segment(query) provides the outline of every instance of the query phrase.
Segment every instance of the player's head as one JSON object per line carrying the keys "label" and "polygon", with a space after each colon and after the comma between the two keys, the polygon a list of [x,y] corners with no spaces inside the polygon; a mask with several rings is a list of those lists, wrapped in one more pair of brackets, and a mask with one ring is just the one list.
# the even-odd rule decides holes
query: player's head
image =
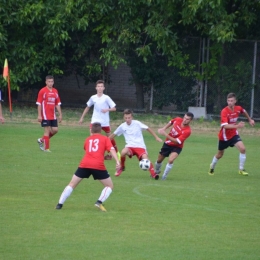
{"label": "player's head", "polygon": [[97,94],[103,94],[104,88],[105,90],[105,85],[103,80],[99,80],[96,82],[96,86]]}
{"label": "player's head", "polygon": [[185,114],[183,118],[183,125],[189,125],[191,121],[192,121],[194,117],[193,113],[189,112],[185,113]]}
{"label": "player's head", "polygon": [[133,117],[133,111],[130,109],[125,109],[123,112],[123,116],[126,123],[129,125],[131,124]]}
{"label": "player's head", "polygon": [[96,122],[92,124],[91,129],[91,133],[93,134],[97,133],[101,133],[102,128],[100,123],[98,122]]}
{"label": "player's head", "polygon": [[229,93],[227,96],[227,103],[230,108],[234,107],[235,104],[237,100],[236,101],[236,97],[235,93]]}
{"label": "player's head", "polygon": [[54,84],[54,77],[51,75],[47,75],[45,79],[46,81],[45,80],[47,87],[52,88]]}

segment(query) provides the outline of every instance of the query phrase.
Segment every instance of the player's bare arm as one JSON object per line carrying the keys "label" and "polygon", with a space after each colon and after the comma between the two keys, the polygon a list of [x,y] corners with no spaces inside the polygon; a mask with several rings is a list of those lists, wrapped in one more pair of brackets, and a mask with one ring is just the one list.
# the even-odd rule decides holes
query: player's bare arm
{"label": "player's bare arm", "polygon": [[82,115],[79,121],[79,124],[82,124],[83,120],[85,116],[88,112],[90,108],[91,107],[86,107],[84,110]]}
{"label": "player's bare arm", "polygon": [[240,122],[236,124],[227,124],[223,126],[223,128],[228,129],[233,129],[242,128],[246,125],[245,124],[244,122]]}
{"label": "player's bare arm", "polygon": [[168,123],[162,128],[158,129],[158,134],[159,132],[159,130],[163,130],[164,131],[170,127],[172,125],[170,121],[169,123]]}
{"label": "player's bare arm", "polygon": [[112,107],[114,108],[102,109],[101,112],[103,113],[112,112],[116,111],[116,107]]}
{"label": "player's bare arm", "polygon": [[253,126],[255,125],[255,122],[249,115],[245,110],[244,113],[244,114],[246,118],[247,118],[250,125]]}
{"label": "player's bare arm", "polygon": [[157,140],[155,141],[162,142],[162,139],[158,137],[152,129],[148,128],[147,131],[153,136],[155,136],[153,137]]}
{"label": "player's bare arm", "polygon": [[115,149],[112,147],[110,151],[111,154],[114,159],[115,159],[116,163],[116,170],[119,170],[121,166],[120,162],[119,162]]}
{"label": "player's bare arm", "polygon": [[59,118],[58,122],[59,120],[59,124],[62,120],[62,114],[60,105],[57,105],[56,108],[59,114],[58,120]]}
{"label": "player's bare arm", "polygon": [[41,109],[41,105],[38,105],[38,122],[42,122]]}

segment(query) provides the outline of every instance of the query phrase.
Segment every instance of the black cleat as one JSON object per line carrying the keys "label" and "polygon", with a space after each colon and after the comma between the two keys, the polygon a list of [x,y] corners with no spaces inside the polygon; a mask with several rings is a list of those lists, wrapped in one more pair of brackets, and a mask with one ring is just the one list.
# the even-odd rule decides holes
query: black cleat
{"label": "black cleat", "polygon": [[62,209],[63,204],[59,204],[59,202],[56,206],[56,209]]}

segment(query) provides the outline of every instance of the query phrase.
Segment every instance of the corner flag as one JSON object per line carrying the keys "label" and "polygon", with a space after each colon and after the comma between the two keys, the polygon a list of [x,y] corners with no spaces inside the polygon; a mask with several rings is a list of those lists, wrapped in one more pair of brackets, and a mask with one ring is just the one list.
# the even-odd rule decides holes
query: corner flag
{"label": "corner flag", "polygon": [[9,103],[9,107],[10,113],[12,113],[12,109],[11,96],[10,78],[9,73],[8,62],[6,58],[5,60],[3,72],[3,77],[8,83],[8,91]]}

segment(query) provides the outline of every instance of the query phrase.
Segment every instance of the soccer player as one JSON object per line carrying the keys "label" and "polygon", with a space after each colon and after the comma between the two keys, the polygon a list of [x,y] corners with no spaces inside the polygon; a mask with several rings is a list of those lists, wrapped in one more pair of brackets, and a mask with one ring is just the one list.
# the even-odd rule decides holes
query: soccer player
{"label": "soccer player", "polygon": [[238,133],[238,128],[243,128],[246,124],[243,122],[237,122],[240,114],[244,114],[248,120],[250,125],[254,127],[255,123],[254,120],[250,118],[250,117],[244,108],[235,105],[237,101],[235,93],[229,93],[227,96],[227,102],[228,106],[221,110],[221,128],[218,135],[219,140],[218,145],[218,152],[213,158],[212,162],[211,162],[209,171],[209,175],[214,175],[214,170],[216,165],[218,161],[224,154],[224,150],[230,147],[235,147],[240,151],[239,158],[239,169],[238,173],[245,176],[248,176],[248,172],[244,168],[245,163],[246,159],[246,150],[241,138]]}
{"label": "soccer player", "polygon": [[[166,139],[159,153],[157,160],[155,164],[155,171],[158,175],[161,169],[162,163],[165,157],[169,157],[161,180],[165,180],[173,166],[174,161],[178,157],[182,150],[184,145],[184,141],[191,135],[191,129],[189,124],[192,120],[194,116],[192,112],[187,112],[183,118],[178,117],[174,118],[162,128],[158,129],[158,133],[165,136]],[[166,132],[166,128],[172,127],[169,133]]]}
{"label": "soccer player", "polygon": [[1,90],[0,91],[0,121],[3,125],[5,119],[4,118],[2,112],[2,103],[1,105],[2,101]]}
{"label": "soccer player", "polygon": [[60,98],[57,89],[53,88],[54,82],[54,77],[49,74],[46,78],[46,86],[39,91],[36,104],[38,105],[38,122],[41,122],[41,125],[44,129],[44,134],[42,138],[38,138],[37,141],[41,150],[46,152],[50,152],[50,138],[55,135],[58,131],[58,124],[56,116],[55,107],[59,114],[59,123],[62,121],[61,104]]}
{"label": "soccer player", "polygon": [[[105,87],[104,82],[103,80],[98,80],[96,83],[96,88],[97,94],[91,96],[87,103],[87,107],[85,108],[81,117],[78,124],[82,124],[84,117],[88,112],[91,106],[95,105],[94,106],[90,127],[90,133],[91,131],[92,123],[95,122],[100,122],[102,127],[102,129],[106,134],[107,137],[111,134],[110,121],[109,112],[117,111],[116,110],[116,105],[112,99],[107,95],[104,94]],[[112,143],[116,151],[118,158],[120,158],[120,152],[119,154],[116,144],[115,140],[111,140]],[[105,157],[106,160],[111,160],[112,158],[110,154],[107,154]]]}
{"label": "soccer player", "polygon": [[[126,155],[130,158],[135,155],[139,161],[143,159],[148,159],[149,161],[148,155],[144,141],[143,137],[142,130],[147,130],[159,143],[163,141],[155,134],[153,130],[146,125],[137,120],[133,120],[133,112],[129,109],[125,109],[123,113],[124,119],[125,122],[120,125],[109,138],[112,139],[116,136],[124,135],[125,140],[126,144],[121,153],[121,168],[116,171],[115,176],[120,176],[125,169],[125,165]],[[151,163],[149,171],[151,175],[151,177],[157,180],[159,177],[154,170],[153,164]]]}
{"label": "soccer player", "polygon": [[60,197],[59,202],[56,207],[56,209],[61,209],[66,199],[70,196],[72,192],[82,180],[84,178],[88,178],[92,175],[95,180],[99,180],[104,186],[104,187],[99,198],[95,204],[100,210],[105,212],[106,210],[102,204],[109,197],[112,192],[113,187],[113,183],[105,167],[104,162],[104,155],[105,151],[110,151],[113,157],[116,161],[116,169],[120,169],[120,163],[118,159],[114,148],[110,140],[107,136],[101,135],[101,123],[92,123],[91,131],[92,135],[88,137],[85,141],[84,146],[85,154],[78,167],[69,184],[65,188],[63,192]]}

